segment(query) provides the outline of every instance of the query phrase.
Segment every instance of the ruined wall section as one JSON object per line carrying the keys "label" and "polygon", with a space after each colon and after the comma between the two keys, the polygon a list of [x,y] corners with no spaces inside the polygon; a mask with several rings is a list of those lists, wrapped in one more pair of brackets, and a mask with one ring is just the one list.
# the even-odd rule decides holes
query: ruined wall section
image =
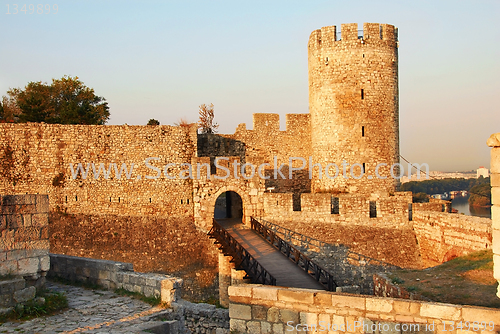
{"label": "ruined wall section", "polygon": [[[132,215],[148,214],[159,215],[193,216],[193,206],[188,204],[188,199],[192,199],[192,180],[177,177],[182,169],[180,164],[190,162],[191,157],[195,156],[197,141],[195,127],[151,126],[110,126],[62,125],[30,123],[26,124],[0,124],[0,192],[7,194],[32,193],[49,194],[51,210],[58,208],[63,211],[88,214],[101,213]],[[74,180],[70,166],[71,162],[76,172],[78,162],[87,170],[87,163],[94,163],[97,172],[101,162],[108,172],[111,163],[116,163],[119,172],[125,163],[128,171],[131,169],[131,163],[135,164],[133,171],[128,179],[124,170],[119,180],[116,174],[115,169],[111,168],[109,179],[105,180],[102,170],[97,180],[90,164],[87,178],[83,178],[81,173]],[[166,178],[163,172],[164,166],[169,163],[178,164],[169,168],[169,174],[176,177],[172,180]],[[148,162],[157,169],[147,168],[145,162],[147,158],[159,158]],[[162,175],[157,179],[147,179],[156,176],[159,171]]]}
{"label": "ruined wall section", "polygon": [[[309,72],[309,99],[311,119],[311,138],[314,163],[334,163],[340,167],[344,159],[351,166],[356,163],[365,164],[365,175],[359,180],[352,178],[319,179],[317,170],[313,182],[313,192],[347,191],[353,193],[370,194],[374,192],[394,193],[400,183],[390,175],[390,165],[399,162],[398,58],[397,45],[397,30],[393,25],[372,23],[364,23],[363,32],[359,31],[357,24],[342,24],[340,33],[336,26],[324,27],[313,32],[310,37],[308,46]],[[388,165],[379,168],[379,174],[386,179],[376,177],[375,168],[380,162]],[[361,171],[361,166],[355,166],[352,171],[358,176]],[[396,168],[395,175],[399,173]]]}
{"label": "ruined wall section", "polygon": [[421,211],[415,211],[413,214],[413,227],[418,240],[418,245],[424,266],[427,267],[434,266],[471,252],[492,248],[492,219],[456,214],[451,214],[443,212]]}

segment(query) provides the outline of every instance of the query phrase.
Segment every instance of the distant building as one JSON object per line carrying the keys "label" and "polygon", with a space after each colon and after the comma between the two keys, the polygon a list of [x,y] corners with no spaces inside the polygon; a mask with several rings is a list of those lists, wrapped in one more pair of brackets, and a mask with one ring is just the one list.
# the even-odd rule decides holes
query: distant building
{"label": "distant building", "polygon": [[485,178],[489,177],[489,170],[486,168],[482,166],[477,169],[477,178],[480,178],[478,177],[483,176]]}

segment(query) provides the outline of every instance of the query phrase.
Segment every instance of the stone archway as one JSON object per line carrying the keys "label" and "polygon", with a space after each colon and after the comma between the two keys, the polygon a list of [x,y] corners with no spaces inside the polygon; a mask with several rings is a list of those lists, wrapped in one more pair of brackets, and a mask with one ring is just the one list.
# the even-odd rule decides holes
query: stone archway
{"label": "stone archway", "polygon": [[226,191],[218,196],[215,203],[214,214],[214,219],[239,219],[243,218],[243,201],[240,195],[233,191]]}
{"label": "stone archway", "polygon": [[250,216],[255,215],[249,194],[243,190],[239,187],[233,186],[221,186],[218,190],[214,192],[209,196],[204,199],[200,199],[200,218],[197,223],[201,226],[204,226],[205,229],[209,230],[212,224],[212,220],[214,217],[216,202],[220,195],[227,192],[233,192],[238,195],[241,199],[241,217],[242,221],[245,225],[250,226]]}

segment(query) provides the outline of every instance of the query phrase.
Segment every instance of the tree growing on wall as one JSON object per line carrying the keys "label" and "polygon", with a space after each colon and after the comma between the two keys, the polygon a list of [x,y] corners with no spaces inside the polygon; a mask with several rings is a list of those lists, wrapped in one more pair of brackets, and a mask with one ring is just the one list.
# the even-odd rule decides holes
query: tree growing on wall
{"label": "tree growing on wall", "polygon": [[198,128],[202,134],[209,134],[216,133],[219,126],[218,124],[214,122],[214,104],[207,105],[203,104],[199,108],[199,117]]}
{"label": "tree growing on wall", "polygon": [[76,77],[65,76],[60,79],[53,79],[51,85],[40,82],[31,82],[23,89],[17,88],[11,89],[7,92],[9,100],[13,102],[15,106],[15,121],[20,122],[39,122],[63,124],[89,124],[102,125],[106,123],[110,116],[108,104],[104,98],[95,95],[94,90],[86,86]]}

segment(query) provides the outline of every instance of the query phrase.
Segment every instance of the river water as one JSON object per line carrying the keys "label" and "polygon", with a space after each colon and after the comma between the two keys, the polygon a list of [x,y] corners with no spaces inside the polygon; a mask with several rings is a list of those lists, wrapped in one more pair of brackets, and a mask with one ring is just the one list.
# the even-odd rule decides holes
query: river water
{"label": "river water", "polygon": [[456,197],[456,198],[452,200],[452,208],[457,209],[459,213],[462,213],[466,215],[476,216],[480,217],[489,218],[491,219],[491,208],[475,207],[469,206],[468,200],[469,196],[468,195],[464,197]]}

